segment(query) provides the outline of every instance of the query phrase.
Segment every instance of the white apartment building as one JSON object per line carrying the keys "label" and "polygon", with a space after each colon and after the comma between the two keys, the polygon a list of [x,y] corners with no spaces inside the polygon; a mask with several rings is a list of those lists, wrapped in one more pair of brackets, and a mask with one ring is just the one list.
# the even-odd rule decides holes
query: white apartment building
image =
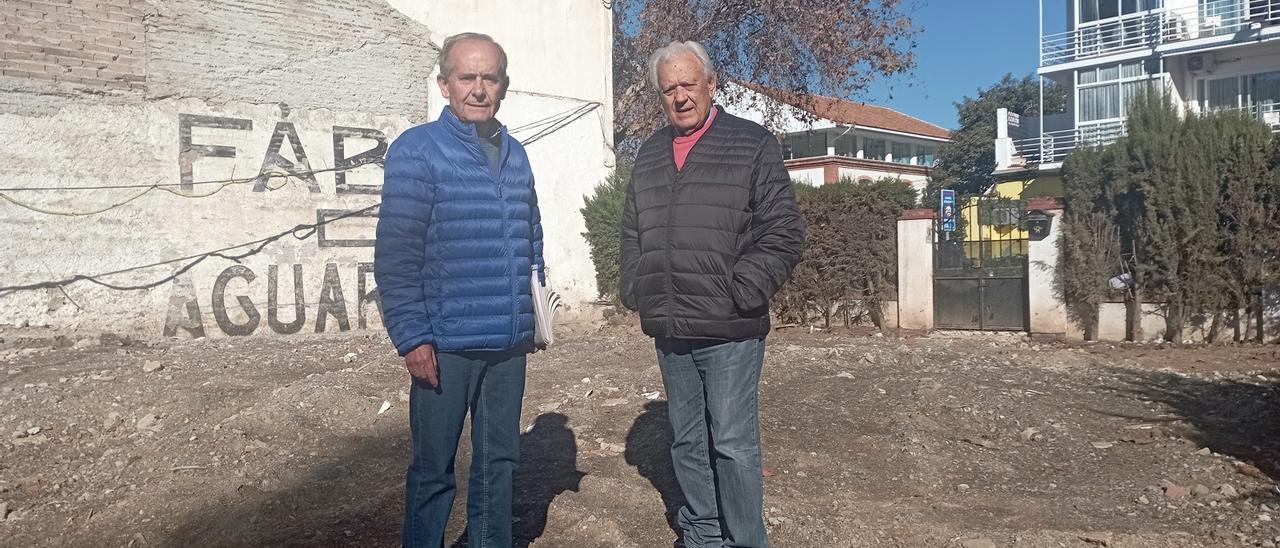
{"label": "white apartment building", "polygon": [[[1023,117],[1003,110],[998,114],[997,173],[1033,168],[1042,171],[1057,171],[1066,155],[1083,144],[1106,144],[1124,134],[1128,102],[1142,86],[1163,83],[1188,114],[1230,109],[1244,110],[1280,130],[1280,0],[1040,0],[1041,27],[1039,75],[1068,89],[1068,111],[1050,116]],[[1045,28],[1045,10],[1066,10],[1066,29]]]}
{"label": "white apartment building", "polygon": [[[815,186],[835,183],[843,178],[865,183],[888,177],[909,185],[919,194],[923,192],[935,162],[939,148],[952,139],[950,130],[886,107],[848,100],[816,95],[799,96],[790,92],[757,84],[732,83],[740,93],[751,95],[743,102],[768,101],[781,104],[793,110],[785,116],[779,129],[788,171],[793,180]],[[741,115],[758,122],[763,120],[761,112],[748,110]],[[807,112],[809,120],[802,121],[795,113]]]}

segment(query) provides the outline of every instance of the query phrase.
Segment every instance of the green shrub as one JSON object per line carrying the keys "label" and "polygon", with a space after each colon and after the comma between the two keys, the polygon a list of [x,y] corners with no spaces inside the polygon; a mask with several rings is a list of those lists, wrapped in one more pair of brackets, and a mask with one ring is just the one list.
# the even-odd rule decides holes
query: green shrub
{"label": "green shrub", "polygon": [[617,303],[617,291],[619,283],[619,261],[620,225],[629,183],[629,170],[618,168],[607,179],[596,186],[591,196],[585,199],[585,204],[580,210],[585,222],[586,230],[583,234],[589,246],[590,256],[595,268],[598,293],[601,298]]}
{"label": "green shrub", "polygon": [[801,183],[795,184],[799,206],[806,222],[806,247],[790,281],[774,299],[774,311],[783,321],[806,324],[814,311],[830,327],[832,314],[841,313],[848,322],[848,314],[856,305],[867,314],[875,325],[882,326],[881,309],[884,302],[896,298],[897,266],[896,224],[900,211],[915,206],[917,194],[911,186],[896,179],[888,178],[863,184],[844,177],[839,183],[815,187]]}
{"label": "green shrub", "polygon": [[1164,302],[1165,341],[1182,341],[1187,325],[1209,325],[1208,340],[1214,340],[1222,328],[1232,328],[1238,340],[1261,305],[1256,290],[1273,283],[1280,259],[1280,208],[1271,129],[1264,123],[1239,113],[1217,113],[1206,116],[1182,116],[1164,89],[1139,94],[1130,105],[1127,136],[1108,146],[1074,152],[1064,164],[1065,201],[1062,284],[1069,306],[1089,337],[1095,336],[1099,306],[1108,293],[1108,279],[1123,273],[1131,278],[1123,294],[1127,309],[1127,338],[1143,340],[1141,312],[1144,301]]}

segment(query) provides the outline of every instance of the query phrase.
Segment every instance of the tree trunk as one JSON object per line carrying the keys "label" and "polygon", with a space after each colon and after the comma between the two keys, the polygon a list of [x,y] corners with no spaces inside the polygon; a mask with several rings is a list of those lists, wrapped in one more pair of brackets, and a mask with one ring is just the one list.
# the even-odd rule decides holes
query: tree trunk
{"label": "tree trunk", "polygon": [[1225,311],[1216,311],[1213,315],[1209,332],[1207,335],[1207,342],[1212,345],[1216,343],[1219,332]]}
{"label": "tree trunk", "polygon": [[1083,312],[1082,324],[1083,323],[1084,340],[1088,341],[1096,341],[1098,338],[1098,334],[1100,323],[1100,304],[1094,304],[1092,305],[1083,305],[1088,308]]}
{"label": "tree trunk", "polygon": [[865,292],[863,303],[872,322],[877,329],[883,331],[884,327],[883,307],[881,301],[875,297],[879,292],[873,287],[869,287]]}
{"label": "tree trunk", "polygon": [[1252,341],[1251,330],[1254,328],[1253,323],[1255,317],[1254,310],[1258,303],[1254,300],[1253,296],[1246,293],[1238,298],[1242,299],[1237,306],[1237,313],[1236,328],[1238,332],[1236,341],[1242,343]]}
{"label": "tree trunk", "polygon": [[1141,290],[1135,288],[1126,298],[1126,339],[1132,342],[1139,342],[1143,339],[1142,320],[1142,308],[1143,296]]}
{"label": "tree trunk", "polygon": [[868,312],[875,327],[879,330],[884,331],[884,317],[881,302],[874,300],[868,300],[867,303]]}
{"label": "tree trunk", "polygon": [[1242,307],[1247,306],[1237,301],[1236,301],[1231,312],[1233,335],[1233,342],[1239,343],[1244,341],[1245,333],[1245,329],[1242,329],[1242,322],[1246,321],[1247,311],[1243,317],[1241,313]]}
{"label": "tree trunk", "polygon": [[[1251,294],[1248,298],[1247,316],[1253,325],[1254,332],[1253,341],[1260,344],[1265,342],[1265,300],[1260,292],[1259,294]],[[1246,326],[1245,334],[1247,338],[1249,332]]]}
{"label": "tree trunk", "polygon": [[1166,306],[1166,327],[1164,336],[1164,340],[1168,342],[1179,343],[1183,340],[1184,307],[1180,297],[1175,297],[1170,299]]}

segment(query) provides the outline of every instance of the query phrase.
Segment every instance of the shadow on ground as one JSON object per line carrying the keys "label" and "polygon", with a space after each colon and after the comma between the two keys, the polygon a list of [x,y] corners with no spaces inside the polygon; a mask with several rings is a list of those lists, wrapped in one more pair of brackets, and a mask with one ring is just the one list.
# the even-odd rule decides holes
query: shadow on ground
{"label": "shadow on ground", "polygon": [[[400,435],[398,429],[384,437],[352,437],[344,439],[326,454],[317,452],[326,463],[313,466],[300,481],[266,493],[249,484],[239,486],[234,497],[196,508],[161,545],[175,548],[193,546],[399,546],[402,525],[404,476],[410,453],[407,424]],[[537,417],[532,429],[521,435],[521,461],[514,480],[517,546],[527,546],[545,532],[549,507],[559,494],[569,490],[576,491],[584,474],[576,469],[577,442],[565,416],[554,412]],[[459,467],[459,491],[449,528],[462,531],[465,512],[465,469]],[[469,462],[470,456],[465,444],[460,446],[459,463]],[[466,546],[465,531],[454,546]]]}
{"label": "shadow on ground", "polygon": [[668,414],[668,404],[665,400],[646,403],[643,413],[637,417],[627,434],[624,456],[627,464],[636,467],[638,473],[650,482],[654,489],[658,491],[664,504],[666,520],[674,533],[680,534],[676,522],[676,513],[686,503],[676,479],[670,453],[673,436]]}
{"label": "shadow on ground", "polygon": [[[514,483],[515,502],[512,516],[517,520],[513,527],[514,547],[526,548],[545,533],[550,507],[556,497],[566,491],[578,492],[581,480],[586,474],[577,469],[577,446],[573,431],[567,426],[568,417],[558,413],[549,413],[538,416],[531,430],[522,435],[520,450],[520,464],[515,474]],[[450,548],[465,548],[469,546],[466,532],[462,530]],[[460,499],[456,504],[464,504]]]}
{"label": "shadow on ground", "polygon": [[1152,371],[1118,370],[1118,374],[1130,387],[1132,393],[1169,406],[1185,425],[1175,433],[1215,452],[1233,457],[1256,467],[1273,481],[1280,480],[1280,381],[1251,378],[1209,378],[1187,377],[1168,372]]}

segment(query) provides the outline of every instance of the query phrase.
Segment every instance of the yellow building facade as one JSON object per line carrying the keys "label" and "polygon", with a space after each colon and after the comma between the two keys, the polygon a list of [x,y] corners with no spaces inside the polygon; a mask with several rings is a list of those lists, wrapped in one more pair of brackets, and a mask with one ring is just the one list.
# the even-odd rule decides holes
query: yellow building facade
{"label": "yellow building facade", "polygon": [[1031,199],[1044,197],[1061,198],[1063,194],[1063,181],[1060,174],[1036,174],[1032,172],[1026,172],[1027,177],[1017,177],[998,182],[985,196],[969,198],[960,211],[961,225],[959,229],[964,233],[965,253],[971,260],[979,261],[1004,257],[1026,256],[1029,234],[1021,220],[1026,213],[1025,203]]}

